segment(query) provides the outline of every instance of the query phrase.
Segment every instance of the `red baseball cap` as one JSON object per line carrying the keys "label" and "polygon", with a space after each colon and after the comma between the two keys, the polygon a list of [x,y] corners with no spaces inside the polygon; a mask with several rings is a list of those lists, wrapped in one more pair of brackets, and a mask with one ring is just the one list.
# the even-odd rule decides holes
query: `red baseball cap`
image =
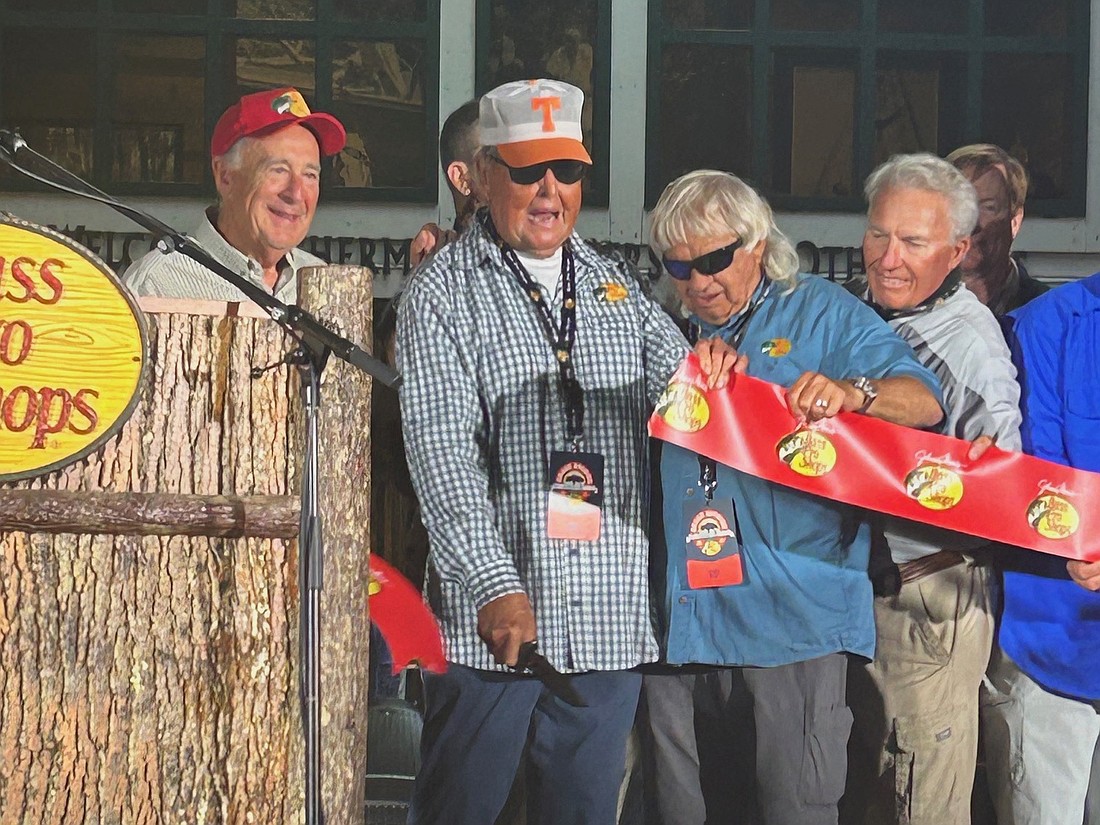
{"label": "red baseball cap", "polygon": [[215,127],[211,142],[211,157],[223,156],[240,138],[268,134],[288,125],[297,123],[309,129],[316,136],[322,156],[336,155],[346,144],[346,132],[341,123],[331,114],[311,112],[300,92],[291,87],[252,93],[244,96],[220,117]]}

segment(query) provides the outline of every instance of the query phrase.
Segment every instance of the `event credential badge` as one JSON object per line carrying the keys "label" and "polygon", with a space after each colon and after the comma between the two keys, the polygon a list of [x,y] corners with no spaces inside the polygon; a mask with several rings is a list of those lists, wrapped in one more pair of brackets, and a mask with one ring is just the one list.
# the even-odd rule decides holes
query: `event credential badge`
{"label": "event credential badge", "polygon": [[742,563],[734,509],[730,501],[716,499],[704,502],[700,509],[698,502],[685,502],[684,522],[688,527],[686,542],[686,564],[687,582],[690,589],[710,588],[741,584],[743,580]]}
{"label": "event credential badge", "polygon": [[549,473],[550,487],[548,497],[547,522],[547,534],[549,538],[591,541],[598,539],[600,535],[603,493],[604,459],[602,455],[594,453],[565,451],[553,451],[550,456]]}

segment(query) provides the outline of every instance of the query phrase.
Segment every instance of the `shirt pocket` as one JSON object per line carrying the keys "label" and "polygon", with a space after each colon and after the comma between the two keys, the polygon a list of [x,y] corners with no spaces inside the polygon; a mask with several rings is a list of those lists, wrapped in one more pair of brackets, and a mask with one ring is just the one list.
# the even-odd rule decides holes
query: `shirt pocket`
{"label": "shirt pocket", "polygon": [[1100,356],[1100,313],[1071,316],[1064,344],[1062,363],[1064,373],[1066,406],[1068,410],[1078,416],[1091,419],[1100,419],[1100,391],[1097,387],[1097,360]]}
{"label": "shirt pocket", "polygon": [[1065,385],[1064,436],[1068,455],[1073,466],[1093,467],[1100,452],[1100,389],[1097,382],[1097,359],[1100,355],[1100,313],[1081,316],[1073,316],[1066,339],[1064,354]]}
{"label": "shirt pocket", "polygon": [[595,300],[586,305],[582,300],[578,320],[578,330],[573,355],[578,378],[586,389],[623,387],[640,381],[644,374],[643,335],[637,313],[628,299],[606,304]]}

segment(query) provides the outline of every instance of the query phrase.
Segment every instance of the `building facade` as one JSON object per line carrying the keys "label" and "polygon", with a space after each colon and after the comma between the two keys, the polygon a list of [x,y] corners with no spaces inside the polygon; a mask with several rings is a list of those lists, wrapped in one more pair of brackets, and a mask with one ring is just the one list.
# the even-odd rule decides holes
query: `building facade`
{"label": "building facade", "polygon": [[[925,150],[941,154],[978,140],[1001,144],[1026,163],[1032,180],[1024,227],[1015,245],[1037,276],[1065,280],[1100,270],[1100,164],[1100,126],[1090,125],[1089,113],[1100,111],[1100,45],[1100,0],[628,0],[0,0],[0,128],[18,128],[31,147],[116,196],[186,232],[213,195],[207,148],[216,117],[236,96],[258,88],[294,84],[317,109],[335,112],[349,128],[349,146],[326,168],[323,194],[309,245],[325,258],[372,265],[380,298],[396,291],[407,268],[406,242],[423,223],[452,221],[450,197],[438,171],[436,135],[446,113],[499,82],[536,75],[560,77],[584,88],[589,97],[582,123],[596,164],[589,177],[579,229],[585,236],[638,248],[646,238],[647,214],[667,180],[696,167],[728,168],[765,191],[811,270],[842,276],[862,268],[858,250],[863,228],[862,179],[892,153]],[[149,246],[138,228],[103,205],[45,191],[8,170],[0,170],[0,208],[32,221],[66,228],[119,269]]]}

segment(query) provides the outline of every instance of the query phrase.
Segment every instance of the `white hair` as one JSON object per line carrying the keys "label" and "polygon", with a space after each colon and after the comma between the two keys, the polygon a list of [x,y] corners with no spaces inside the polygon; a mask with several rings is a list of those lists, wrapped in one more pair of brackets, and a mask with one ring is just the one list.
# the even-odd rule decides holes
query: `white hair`
{"label": "white hair", "polygon": [[258,142],[260,139],[250,136],[246,136],[239,139],[225,152],[220,157],[223,163],[230,169],[236,171],[240,169],[243,163],[244,157],[248,147]]}
{"label": "white hair", "polygon": [[961,171],[948,161],[928,153],[895,155],[876,169],[867,179],[864,190],[868,203],[868,215],[873,210],[877,199],[884,191],[895,189],[913,189],[931,192],[942,195],[948,201],[948,214],[953,230],[952,243],[970,236],[977,223],[979,210],[977,196],[972,184]]}
{"label": "white hair", "polygon": [[651,215],[651,245],[660,257],[670,248],[703,238],[734,234],[742,241],[745,249],[750,250],[761,240],[766,241],[762,264],[765,275],[785,288],[791,288],[795,285],[799,266],[798,256],[792,244],[776,225],[771,207],[754,189],[733,174],[715,170],[697,170],[679,177],[666,187]]}

